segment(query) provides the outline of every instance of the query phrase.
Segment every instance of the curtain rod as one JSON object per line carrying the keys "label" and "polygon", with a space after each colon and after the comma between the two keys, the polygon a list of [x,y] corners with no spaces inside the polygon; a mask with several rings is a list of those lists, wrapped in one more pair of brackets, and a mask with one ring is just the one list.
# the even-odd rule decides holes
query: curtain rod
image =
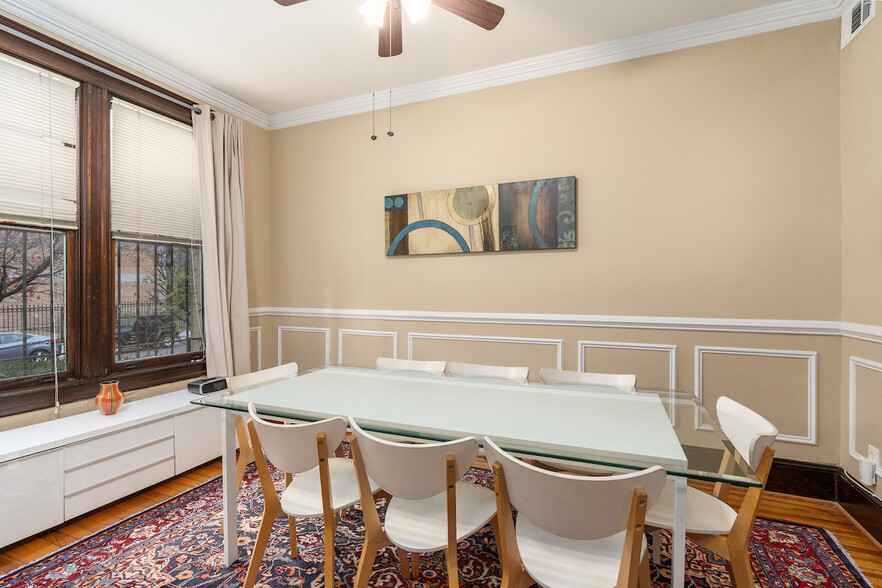
{"label": "curtain rod", "polygon": [[0,23],[0,30],[39,46],[56,54],[76,62],[87,67],[118,80],[134,86],[142,90],[186,108],[198,114],[202,114],[202,110],[196,106],[171,97],[161,92],[137,82],[68,52],[43,41],[32,37],[5,24]]}

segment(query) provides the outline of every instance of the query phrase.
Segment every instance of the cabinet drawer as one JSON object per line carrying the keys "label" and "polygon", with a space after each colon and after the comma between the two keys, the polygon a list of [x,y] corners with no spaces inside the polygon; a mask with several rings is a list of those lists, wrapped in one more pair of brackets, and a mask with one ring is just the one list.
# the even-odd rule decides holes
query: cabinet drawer
{"label": "cabinet drawer", "polygon": [[143,489],[163,480],[174,476],[174,457],[123,476],[100,485],[66,497],[64,501],[64,513],[66,521],[113,501]]}
{"label": "cabinet drawer", "polygon": [[172,418],[166,418],[113,433],[64,447],[64,466],[66,471],[128,451],[174,435],[174,426]]}
{"label": "cabinet drawer", "polygon": [[174,438],[168,437],[133,449],[120,452],[107,458],[91,462],[76,468],[68,469],[64,475],[64,488],[66,497],[152,465],[165,460],[174,458]]}

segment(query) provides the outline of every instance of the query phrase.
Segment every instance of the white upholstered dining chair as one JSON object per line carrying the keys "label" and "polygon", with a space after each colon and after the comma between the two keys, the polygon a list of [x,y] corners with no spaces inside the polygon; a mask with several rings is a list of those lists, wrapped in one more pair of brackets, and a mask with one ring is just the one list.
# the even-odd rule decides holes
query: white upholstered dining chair
{"label": "white upholstered dining chair", "polygon": [[450,361],[447,365],[447,373],[453,377],[485,378],[511,380],[518,382],[526,382],[529,374],[529,367],[523,367],[497,366],[456,362]]}
{"label": "white upholstered dining chair", "polygon": [[[649,563],[644,528],[645,512],[659,496],[665,483],[665,470],[659,466],[616,476],[594,478],[546,471],[519,460],[503,451],[491,439],[484,437],[484,449],[493,472],[498,514],[498,548],[502,571],[502,588],[520,588],[536,582],[547,588],[583,588],[587,587],[650,588]],[[518,510],[517,521],[513,522],[512,507]]]}
{"label": "white upholstered dining chair", "polygon": [[[460,480],[476,459],[479,443],[472,437],[442,443],[410,444],[388,441],[367,433],[350,417],[352,434],[351,447],[362,495],[361,505],[365,523],[365,538],[354,586],[360,588],[368,586],[377,552],[387,545],[396,545],[405,577],[416,578],[419,572],[419,553],[445,550],[448,573],[448,585],[453,588],[459,587],[457,541],[473,534],[490,522],[496,524],[496,505],[493,490]],[[380,522],[368,483],[371,478],[389,495],[384,522]],[[413,554],[409,562],[406,552]]]}
{"label": "white upholstered dining chair", "polygon": [[[281,424],[265,421],[257,414],[253,403],[249,403],[250,420],[247,424],[254,450],[264,501],[264,510],[244,583],[245,588],[254,586],[269,537],[275,520],[283,515],[289,518],[291,557],[298,557],[295,517],[323,516],[324,522],[324,578],[326,586],[334,586],[334,540],[337,524],[336,513],[356,503],[361,498],[353,459],[331,457],[333,452],[341,443],[347,431],[346,421],[340,417],[304,424]],[[286,488],[279,497],[266,460],[286,473]],[[377,490],[377,485],[367,478],[365,491],[370,498]]]}
{"label": "white upholstered dining chair", "polygon": [[[686,534],[691,540],[722,557],[727,561],[733,585],[737,588],[753,588],[754,582],[749,558],[748,543],[774,454],[773,444],[778,433],[777,428],[762,416],[731,399],[724,396],[719,398],[716,405],[718,421],[723,432],[729,439],[737,452],[746,460],[761,482],[763,487],[749,487],[737,512],[725,502],[729,489],[729,484],[717,483],[711,495],[687,485]],[[658,502],[646,513],[646,524],[649,529],[673,529],[675,491],[673,481],[668,481]],[[659,561],[659,533],[653,531],[653,560]],[[721,470],[725,473],[736,456],[727,450]]]}
{"label": "white upholstered dining chair", "polygon": [[[298,376],[298,364],[294,362],[284,364],[249,373],[228,378],[228,388],[235,393],[240,392],[250,387],[268,382]],[[236,485],[237,491],[241,484],[247,465],[255,460],[254,454],[243,416],[235,414],[235,426],[239,450],[236,460]]]}
{"label": "white upholstered dining chair", "polygon": [[629,391],[633,390],[636,384],[636,375],[630,374],[617,374],[584,372],[547,368],[540,368],[540,382],[547,384],[557,384],[611,387]]}
{"label": "white upholstered dining chair", "polygon": [[431,361],[400,359],[393,358],[381,357],[376,360],[376,368],[381,371],[399,371],[424,373],[436,376],[443,376],[447,365],[447,361]]}

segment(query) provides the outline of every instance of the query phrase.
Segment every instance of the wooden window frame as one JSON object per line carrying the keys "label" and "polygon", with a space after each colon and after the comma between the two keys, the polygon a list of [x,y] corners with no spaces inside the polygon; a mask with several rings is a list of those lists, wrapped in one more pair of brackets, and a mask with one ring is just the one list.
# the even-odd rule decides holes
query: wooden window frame
{"label": "wooden window frame", "polygon": [[[0,23],[24,33],[34,40],[60,49],[67,53],[132,81],[130,84],[0,29],[0,51],[12,56],[80,82],[78,106],[78,209],[79,230],[67,231],[66,315],[67,333],[67,371],[58,373],[58,401],[63,404],[93,397],[97,394],[99,381],[118,378],[122,391],[131,390],[203,376],[206,370],[202,352],[162,356],[121,363],[115,363],[114,286],[115,251],[111,234],[110,207],[110,99],[115,96],[188,125],[192,124],[190,110],[145,90],[135,84],[153,89],[176,101],[187,102],[184,98],[124,70],[0,15]],[[42,374],[0,381],[0,417],[55,406],[54,374]]]}

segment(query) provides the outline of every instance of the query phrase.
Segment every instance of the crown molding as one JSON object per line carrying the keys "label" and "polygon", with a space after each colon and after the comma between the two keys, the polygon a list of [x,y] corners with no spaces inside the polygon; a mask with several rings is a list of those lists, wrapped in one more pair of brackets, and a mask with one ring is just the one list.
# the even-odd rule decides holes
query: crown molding
{"label": "crown molding", "polygon": [[101,56],[193,98],[198,102],[208,103],[213,107],[226,111],[264,129],[269,129],[269,118],[267,114],[146,54],[115,38],[38,0],[0,0],[0,10],[60,37],[69,42],[96,53]]}
{"label": "crown molding", "polygon": [[[787,2],[647,34],[544,55],[458,75],[392,89],[392,107],[459,94],[638,58],[777,30],[841,17],[835,0],[792,0]],[[274,130],[372,111],[371,93],[357,96],[312,107],[303,108],[269,116],[269,129]]]}

